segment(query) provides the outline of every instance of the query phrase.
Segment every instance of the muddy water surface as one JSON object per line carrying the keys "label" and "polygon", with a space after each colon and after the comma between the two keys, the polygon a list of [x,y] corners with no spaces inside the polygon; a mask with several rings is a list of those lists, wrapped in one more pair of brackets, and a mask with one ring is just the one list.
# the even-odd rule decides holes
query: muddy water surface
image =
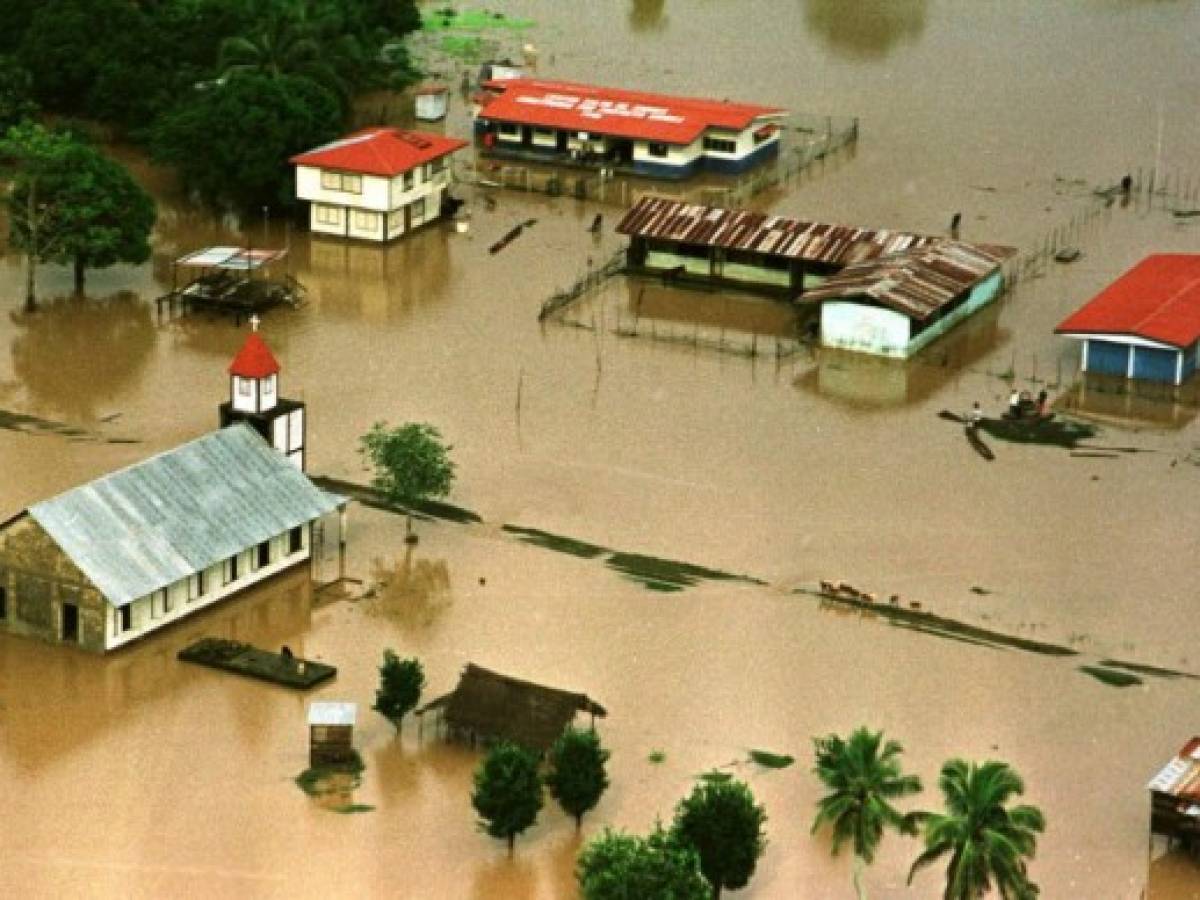
{"label": "muddy water surface", "polygon": [[[475,830],[468,799],[473,752],[401,734],[369,712],[378,658],[387,645],[426,661],[430,695],[449,690],[466,660],[589,693],[606,706],[613,787],[584,827],[649,828],[707,767],[730,765],[768,806],[770,847],[745,897],[847,897],[850,867],[807,831],[817,790],[807,772],[810,736],[867,722],[899,737],[928,785],[946,756],[1002,757],[1018,767],[1050,824],[1033,871],[1047,897],[1139,898],[1147,882],[1145,781],[1197,727],[1195,682],[1146,677],[1142,685],[1114,688],[1078,670],[1108,657],[1200,672],[1191,629],[1198,439],[1191,412],[1122,401],[1098,441],[1148,452],[1083,458],[1058,448],[1000,443],[985,464],[939,410],[999,409],[1010,383],[1063,395],[1077,383],[1077,352],[1050,333],[1065,314],[1150,250],[1195,250],[1198,231],[1171,216],[1172,196],[1098,208],[1090,190],[1154,165],[1198,186],[1194,8],[1185,3],[892,3],[885,17],[827,2],[721,4],[662,1],[563,7],[526,1],[505,7],[534,19],[543,74],[777,103],[802,112],[862,116],[859,146],[767,198],[783,214],[939,233],[961,211],[964,236],[1033,250],[1062,228],[1084,253],[1076,264],[1035,266],[1007,299],[904,366],[817,352],[751,359],[596,330],[536,325],[540,301],[621,246],[614,234],[590,235],[596,204],[501,192],[492,209],[473,194],[469,234],[429,229],[387,249],[312,240],[275,222],[225,223],[185,206],[163,176],[132,160],[163,201],[153,263],[92,274],[86,302],[68,298],[70,272],[44,270],[42,311],[21,315],[21,260],[0,259],[0,410],[79,427],[81,434],[0,429],[0,515],[212,428],[242,332],[216,318],[157,322],[152,301],[171,281],[170,259],[209,242],[292,242],[291,270],[311,288],[308,309],[269,314],[263,331],[283,364],[282,393],[309,402],[312,471],[362,479],[355,440],[375,419],[435,421],[454,445],[461,476],[452,500],[481,514],[485,525],[424,524],[420,548],[406,559],[399,519],[354,508],[350,572],[381,589],[361,602],[315,600],[301,582],[279,582],[105,661],[0,637],[0,784],[7,827],[0,845],[0,887],[47,896],[253,896],[570,897],[577,840],[567,819],[549,806],[509,863],[500,846]],[[346,801],[375,809],[343,817],[304,795],[291,780],[305,767],[304,697],[174,662],[176,647],[200,632],[289,647],[341,667],[319,697],[360,702],[357,744],[368,767]],[[1036,656],[912,632],[789,593],[835,577],[957,619],[1081,651],[1078,658]],[[679,592],[649,591],[603,562],[523,542],[502,523],[763,579],[768,585],[704,581]],[[936,872],[902,886],[916,845],[894,838],[867,875],[873,896],[933,896]],[[1167,857],[1153,866],[1152,896],[1195,897],[1194,869]],[[666,292],[646,300],[658,320],[687,328],[684,301]],[[798,756],[792,769],[764,771],[743,762],[752,746]],[[737,308],[706,296],[694,328],[724,327]],[[751,311],[749,329],[784,331],[775,311]],[[486,248],[527,219],[538,220],[499,255]]]}

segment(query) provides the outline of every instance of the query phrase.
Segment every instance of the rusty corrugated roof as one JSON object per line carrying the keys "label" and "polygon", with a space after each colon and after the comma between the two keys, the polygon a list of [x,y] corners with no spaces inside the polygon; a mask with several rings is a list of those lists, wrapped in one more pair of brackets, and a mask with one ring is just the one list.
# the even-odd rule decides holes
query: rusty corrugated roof
{"label": "rusty corrugated roof", "polygon": [[940,308],[970,289],[997,269],[1014,251],[1009,248],[974,245],[952,240],[935,239],[933,243],[849,266],[799,297],[801,303],[815,303],[836,299],[867,298],[919,321],[927,319]]}
{"label": "rusty corrugated roof", "polygon": [[1200,802],[1200,737],[1192,737],[1174,758],[1164,766],[1148,784],[1149,790],[1193,802]]}
{"label": "rusty corrugated roof", "polygon": [[720,208],[649,196],[640,199],[618,223],[617,232],[632,236],[763,253],[807,262],[846,267],[819,287],[804,293],[800,300],[816,302],[839,297],[865,296],[921,321],[996,269],[1015,250],[1001,246],[972,244],[908,232],[874,229],[799,220],[753,211]]}

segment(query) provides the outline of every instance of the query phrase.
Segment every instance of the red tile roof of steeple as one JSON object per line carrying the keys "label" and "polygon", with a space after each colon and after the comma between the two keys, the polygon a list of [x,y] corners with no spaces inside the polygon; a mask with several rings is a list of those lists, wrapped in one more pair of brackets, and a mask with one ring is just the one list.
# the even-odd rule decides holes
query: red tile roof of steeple
{"label": "red tile roof of steeple", "polygon": [[257,332],[251,332],[230,365],[228,371],[232,375],[248,378],[263,378],[279,372],[280,368],[279,364],[265,342]]}

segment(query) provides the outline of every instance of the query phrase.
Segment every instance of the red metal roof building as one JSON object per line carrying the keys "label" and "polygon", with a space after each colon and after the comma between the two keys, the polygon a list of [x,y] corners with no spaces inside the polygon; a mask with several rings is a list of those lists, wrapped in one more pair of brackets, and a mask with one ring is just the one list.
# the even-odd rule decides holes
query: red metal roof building
{"label": "red metal roof building", "polygon": [[486,151],[541,159],[554,158],[608,165],[639,174],[682,177],[701,168],[735,173],[756,164],[778,152],[779,131],[776,121],[786,114],[779,108],[728,101],[675,96],[529,78],[514,78],[485,82],[486,96],[479,100],[476,125]]}
{"label": "red metal roof building", "polygon": [[297,198],[311,202],[310,225],[312,232],[386,242],[440,216],[443,201],[450,182],[448,156],[468,145],[461,140],[436,134],[378,127],[365,129],[291,158],[296,168]]}
{"label": "red metal roof building", "polygon": [[1179,385],[1195,371],[1200,330],[1200,254],[1157,254],[1145,258],[1058,325],[1056,333],[1083,341],[1082,366],[1083,371]]}

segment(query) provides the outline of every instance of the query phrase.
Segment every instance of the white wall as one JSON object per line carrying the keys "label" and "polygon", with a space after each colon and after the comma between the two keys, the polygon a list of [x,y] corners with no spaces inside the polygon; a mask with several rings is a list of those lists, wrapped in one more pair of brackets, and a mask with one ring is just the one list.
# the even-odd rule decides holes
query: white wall
{"label": "white wall", "polygon": [[341,206],[351,206],[382,211],[388,209],[389,197],[389,180],[379,176],[365,175],[361,176],[361,193],[325,189],[321,185],[321,170],[315,167],[297,166],[296,173],[297,197],[303,200]]}
{"label": "white wall", "polygon": [[668,145],[668,155],[664,157],[653,156],[648,153],[648,141],[635,141],[633,147],[633,160],[662,165],[687,165],[701,156],[702,150],[701,139],[698,139],[687,145]]}
{"label": "white wall", "polygon": [[[234,410],[246,412],[257,412],[258,396],[258,380],[236,376],[232,376],[232,405]],[[248,387],[249,393],[242,393]]]}
{"label": "white wall", "polygon": [[294,565],[310,559],[310,522],[301,526],[302,548],[298,553],[287,554],[289,534],[285,533],[272,539],[272,564],[258,569],[253,569],[257,558],[257,545],[239,553],[239,577],[228,584],[223,583],[224,562],[216,564],[205,571],[205,593],[188,601],[195,588],[195,575],[167,587],[169,599],[166,610],[158,592],[132,601],[132,627],[127,631],[115,633],[120,613],[115,606],[106,603],[105,650],[112,650],[215,603]]}
{"label": "white wall", "polygon": [[892,310],[849,301],[829,301],[822,304],[821,313],[821,343],[825,346],[832,346],[889,356],[904,357],[910,337],[910,321],[907,316]]}

